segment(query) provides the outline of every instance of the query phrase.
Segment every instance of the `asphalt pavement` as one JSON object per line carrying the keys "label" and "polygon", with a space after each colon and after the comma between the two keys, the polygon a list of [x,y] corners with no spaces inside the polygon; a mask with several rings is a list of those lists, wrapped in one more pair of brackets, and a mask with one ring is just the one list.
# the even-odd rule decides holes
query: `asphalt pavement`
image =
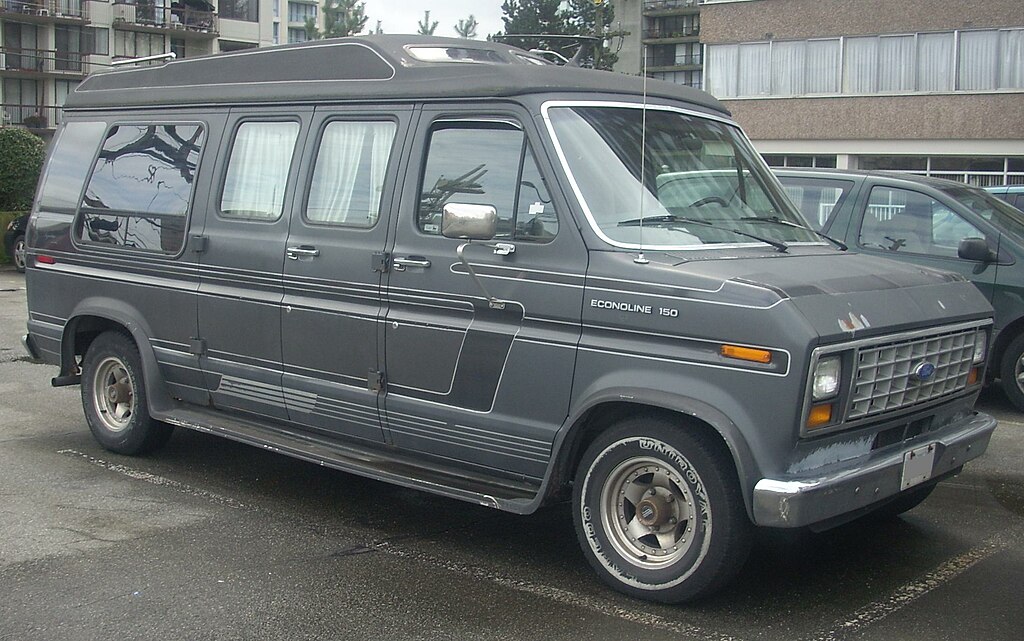
{"label": "asphalt pavement", "polygon": [[928,501],[899,519],[881,523],[855,523],[823,533],[763,530],[738,581],[714,597],[685,606],[661,606],[629,599],[603,587],[579,553],[568,507],[560,504],[525,518],[364,479],[200,433],[177,429],[167,448],[149,457],[123,457],[102,450],[90,436],[82,414],[78,387],[51,388],[54,368],[29,362],[19,346],[25,323],[24,277],[0,268],[0,641],[123,639],[356,639],[719,640],[1020,640],[1024,635],[1024,415],[1013,410],[997,390],[986,390],[979,407],[1000,420],[988,452],[957,477],[941,484]]}

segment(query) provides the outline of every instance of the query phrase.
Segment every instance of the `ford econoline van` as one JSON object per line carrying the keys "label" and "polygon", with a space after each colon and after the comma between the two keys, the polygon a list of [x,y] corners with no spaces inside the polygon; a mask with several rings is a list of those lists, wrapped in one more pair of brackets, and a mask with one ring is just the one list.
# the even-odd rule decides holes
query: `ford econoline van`
{"label": "ford econoline van", "polygon": [[89,76],[67,100],[30,221],[26,250],[30,352],[59,367],[54,385],[80,385],[87,423],[101,446],[127,455],[150,451],[167,441],[174,426],[213,433],[334,468],[521,514],[570,497],[581,549],[602,579],[627,594],[664,602],[680,602],[723,586],[745,563],[753,526],[827,528],[872,511],[896,514],[909,509],[986,449],[995,422],[972,408],[982,384],[993,313],[984,297],[961,276],[856,255],[811,232],[727,111],[706,93],[672,84],[548,64],[526,52],[494,43],[380,35],[218,55]]}

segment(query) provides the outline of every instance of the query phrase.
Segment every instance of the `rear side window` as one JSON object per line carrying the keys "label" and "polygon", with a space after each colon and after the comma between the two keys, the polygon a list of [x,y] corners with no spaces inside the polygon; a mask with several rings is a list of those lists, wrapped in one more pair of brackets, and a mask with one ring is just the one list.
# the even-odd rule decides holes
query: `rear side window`
{"label": "rear side window", "polygon": [[39,203],[42,208],[53,210],[75,210],[93,159],[103,137],[106,127],[104,122],[69,122],[63,128],[51,153],[39,197]]}
{"label": "rear side window", "polygon": [[329,123],[324,131],[317,157],[305,216],[310,222],[368,228],[373,226],[378,218],[386,171],[397,126],[392,122],[361,122],[340,121]]}
{"label": "rear side window", "polygon": [[82,200],[79,239],[83,241],[142,250],[176,253],[182,248],[186,220],[205,134],[203,127],[197,124],[128,124],[114,126],[107,133]]}
{"label": "rear side window", "polygon": [[295,145],[300,127],[297,122],[245,122],[238,129],[233,143],[220,204],[221,215],[225,217],[267,221],[277,220],[282,214],[286,187]]}

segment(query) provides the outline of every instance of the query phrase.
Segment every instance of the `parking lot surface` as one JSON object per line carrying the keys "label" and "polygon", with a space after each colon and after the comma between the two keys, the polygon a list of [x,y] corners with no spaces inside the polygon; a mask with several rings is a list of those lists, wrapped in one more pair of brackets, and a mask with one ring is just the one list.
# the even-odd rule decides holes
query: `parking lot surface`
{"label": "parking lot surface", "polygon": [[46,639],[541,639],[873,640],[1018,639],[1024,637],[1024,419],[995,391],[985,391],[980,407],[1001,421],[986,455],[937,489],[922,506],[891,522],[857,522],[826,532],[762,531],[740,579],[715,597],[684,606],[662,606],[628,599],[602,586],[579,552],[568,506],[558,504],[526,518],[367,480],[197,432],[177,429],[167,448],[150,457],[130,458],[103,451],[91,438],[82,415],[78,387],[51,388],[54,368],[29,362],[19,344],[26,316],[24,277],[5,268],[0,271],[0,641]]}

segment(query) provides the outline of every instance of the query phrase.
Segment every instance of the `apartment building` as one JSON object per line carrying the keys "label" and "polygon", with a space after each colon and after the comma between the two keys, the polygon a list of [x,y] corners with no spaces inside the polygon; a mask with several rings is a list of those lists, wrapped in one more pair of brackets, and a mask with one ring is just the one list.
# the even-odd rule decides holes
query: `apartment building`
{"label": "apartment building", "polygon": [[702,82],[702,48],[700,42],[700,0],[612,0],[615,20],[614,30],[626,32],[615,68],[619,72],[636,75],[642,74],[645,68],[650,77],[699,88]]}
{"label": "apartment building", "polygon": [[106,69],[114,62],[172,52],[178,57],[190,57],[304,40],[306,17],[320,18],[316,0],[0,0],[0,113],[3,125],[20,125],[48,138],[61,120],[61,107],[66,97],[87,74]]}
{"label": "apartment building", "polygon": [[1016,0],[710,0],[701,5],[701,38],[705,52],[704,89],[722,99],[771,164],[779,166],[816,166],[907,171],[986,185],[1024,183],[1024,4]]}

